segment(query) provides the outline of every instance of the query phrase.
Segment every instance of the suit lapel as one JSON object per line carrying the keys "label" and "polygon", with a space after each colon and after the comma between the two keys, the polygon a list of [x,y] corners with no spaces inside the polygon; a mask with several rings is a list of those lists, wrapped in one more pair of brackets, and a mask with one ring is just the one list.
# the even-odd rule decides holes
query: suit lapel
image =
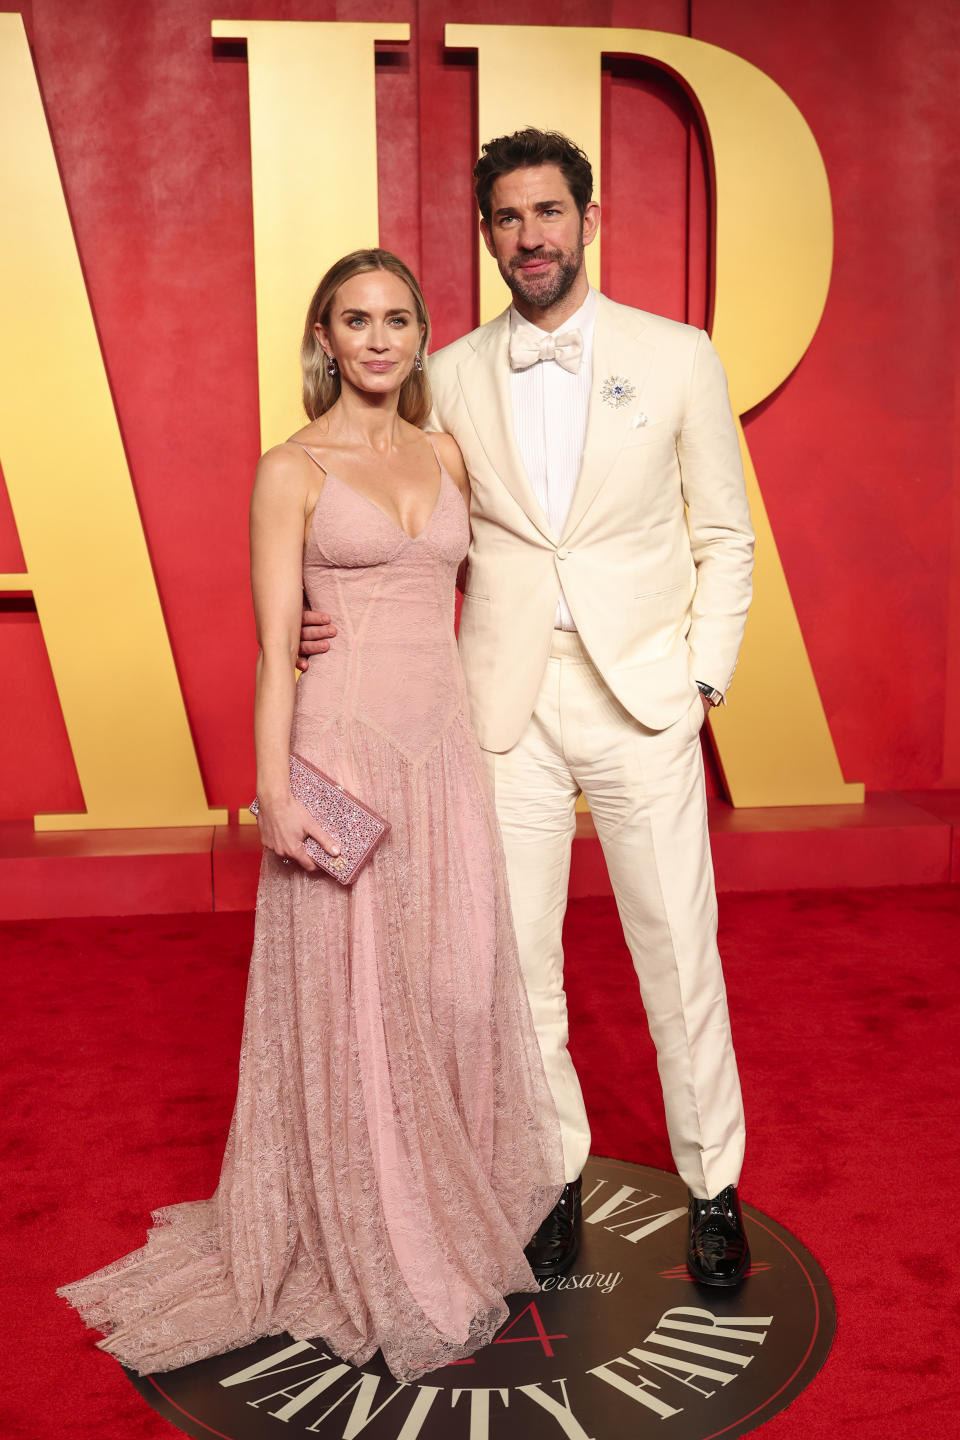
{"label": "suit lapel", "polygon": [[[617,308],[599,294],[593,349],[593,373],[583,457],[577,486],[561,539],[565,541],[572,535],[592,503],[623,446],[641,406],[642,388],[654,356],[655,346],[641,334],[646,324],[633,311],[626,324]],[[604,383],[615,379],[623,381],[633,389],[633,397],[619,407],[603,399],[602,390]]]}
{"label": "suit lapel", "polygon": [[463,398],[483,448],[498,478],[538,530],[553,544],[556,539],[533,491],[516,443],[509,379],[509,309],[480,331],[475,347],[458,366],[458,376]]}

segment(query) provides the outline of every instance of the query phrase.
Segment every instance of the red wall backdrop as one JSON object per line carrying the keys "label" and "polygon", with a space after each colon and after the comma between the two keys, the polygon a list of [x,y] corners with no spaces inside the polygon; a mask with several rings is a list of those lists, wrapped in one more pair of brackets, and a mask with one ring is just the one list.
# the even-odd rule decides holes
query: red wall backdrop
{"label": "red wall backdrop", "polygon": [[[960,11],[950,0],[812,0],[782,8],[753,0],[558,0],[548,13],[528,0],[347,0],[339,5],[278,0],[213,6],[194,0],[36,0],[23,10],[210,803],[237,808],[252,794],[252,681],[254,646],[246,573],[246,506],[258,449],[253,262],[246,63],[215,53],[209,34],[212,18],[409,21],[411,46],[385,46],[377,64],[381,243],[401,253],[423,279],[439,347],[475,324],[475,225],[469,174],[477,147],[474,57],[443,49],[445,22],[635,26],[685,33],[734,51],[768,73],[798,103],[822,148],[833,192],[837,246],[832,287],[821,328],[795,374],[747,420],[747,433],[845,776],[877,789],[960,786],[960,536],[958,287]],[[708,207],[701,142],[692,110],[679,86],[652,66],[613,58],[604,72],[604,289],[615,299],[702,324],[707,314]],[[83,805],[36,616],[24,600],[0,602],[0,672],[5,680],[0,747],[0,819]],[[24,568],[9,503],[0,487],[0,572]],[[47,387],[51,426],[57,422],[57,366],[53,353]],[[330,135],[304,136],[306,147],[332,143],[346,116],[330,115]]]}

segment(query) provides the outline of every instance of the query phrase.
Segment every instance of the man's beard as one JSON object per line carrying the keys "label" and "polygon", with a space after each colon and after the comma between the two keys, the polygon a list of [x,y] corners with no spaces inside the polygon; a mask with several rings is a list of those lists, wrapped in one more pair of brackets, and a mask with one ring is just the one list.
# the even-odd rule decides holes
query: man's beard
{"label": "man's beard", "polygon": [[[548,309],[563,300],[573,287],[582,267],[584,248],[582,241],[571,251],[550,250],[545,247],[513,257],[506,265],[500,264],[501,274],[513,294],[523,301],[542,309]],[[556,261],[557,270],[542,276],[528,276],[519,268],[525,263],[544,259]]]}

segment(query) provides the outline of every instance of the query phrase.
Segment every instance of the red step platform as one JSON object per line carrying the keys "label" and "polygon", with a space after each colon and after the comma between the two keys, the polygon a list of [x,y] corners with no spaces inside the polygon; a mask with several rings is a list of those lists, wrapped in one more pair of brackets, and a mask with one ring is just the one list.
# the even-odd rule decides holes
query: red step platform
{"label": "red step platform", "polygon": [[[37,834],[29,821],[0,823],[0,920],[251,909],[254,903],[261,852],[256,827],[247,825],[130,831],[83,831]],[[721,800],[710,800],[710,827],[719,891],[743,891],[960,883],[960,790],[871,794],[863,805],[736,810]],[[570,887],[573,898],[611,893],[602,851],[589,814],[578,815]]]}

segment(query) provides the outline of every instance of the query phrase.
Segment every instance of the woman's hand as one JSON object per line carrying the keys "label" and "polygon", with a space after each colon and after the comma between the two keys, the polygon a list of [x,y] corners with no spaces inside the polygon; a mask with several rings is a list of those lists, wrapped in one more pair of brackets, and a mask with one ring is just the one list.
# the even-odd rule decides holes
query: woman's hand
{"label": "woman's hand", "polygon": [[335,837],[324,831],[306,808],[292,794],[282,799],[271,801],[260,800],[258,819],[260,838],[264,848],[271,849],[285,864],[292,860],[310,873],[320,868],[311,858],[304,846],[305,837],[313,837],[325,852],[334,857],[340,855],[340,847]]}

